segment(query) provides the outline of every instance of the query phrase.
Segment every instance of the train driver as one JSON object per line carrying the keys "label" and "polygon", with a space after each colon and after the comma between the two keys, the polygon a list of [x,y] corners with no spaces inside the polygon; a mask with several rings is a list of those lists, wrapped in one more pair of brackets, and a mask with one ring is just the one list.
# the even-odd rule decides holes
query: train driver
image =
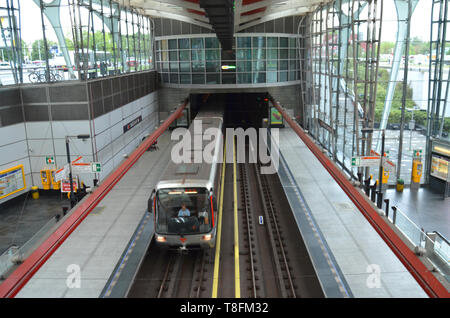
{"label": "train driver", "polygon": [[181,207],[181,208],[178,213],[178,217],[189,216],[190,216],[190,212],[189,209],[186,208],[186,204],[183,203]]}

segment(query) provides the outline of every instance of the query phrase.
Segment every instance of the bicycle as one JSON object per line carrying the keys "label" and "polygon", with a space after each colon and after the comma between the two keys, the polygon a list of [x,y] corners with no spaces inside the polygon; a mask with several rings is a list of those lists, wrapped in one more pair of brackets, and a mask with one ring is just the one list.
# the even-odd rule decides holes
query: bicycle
{"label": "bicycle", "polygon": [[[61,81],[63,80],[63,77],[55,71],[50,70],[50,74],[49,79],[50,82]],[[40,83],[41,82],[46,82],[47,80],[47,70],[44,71],[44,72],[40,74],[38,79]]]}

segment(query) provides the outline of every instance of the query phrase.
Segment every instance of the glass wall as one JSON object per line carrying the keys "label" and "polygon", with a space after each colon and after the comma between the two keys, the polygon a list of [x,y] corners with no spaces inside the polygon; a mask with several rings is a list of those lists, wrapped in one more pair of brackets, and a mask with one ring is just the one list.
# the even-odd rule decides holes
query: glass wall
{"label": "glass wall", "polygon": [[42,83],[66,80],[81,80],[153,69],[153,59],[152,22],[149,17],[139,14],[136,10],[122,6],[114,0],[62,0],[57,7],[53,2],[41,0],[0,0],[0,85],[6,85],[26,83]]}
{"label": "glass wall", "polygon": [[246,34],[235,36],[235,48],[232,53],[222,52],[219,41],[214,35],[210,36],[183,38],[166,38],[162,37],[156,39],[157,61],[157,69],[161,73],[162,82],[176,84],[252,84],[297,81],[299,72],[298,51],[296,47],[296,36],[288,34],[267,36],[260,34]]}

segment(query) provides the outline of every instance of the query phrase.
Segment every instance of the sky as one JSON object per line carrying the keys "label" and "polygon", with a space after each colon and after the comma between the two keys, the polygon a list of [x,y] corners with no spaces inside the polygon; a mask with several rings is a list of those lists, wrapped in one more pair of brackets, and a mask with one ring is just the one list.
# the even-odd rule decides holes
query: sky
{"label": "sky", "polygon": [[[417,37],[424,41],[429,41],[430,37],[430,31],[432,0],[419,0],[419,1],[412,16],[412,21],[410,29],[410,38]],[[395,42],[396,38],[397,22],[397,15],[395,5],[393,0],[384,0],[383,3],[384,8],[383,13],[382,41],[386,41]]]}
{"label": "sky", "polygon": [[[38,8],[32,0],[26,0],[21,2],[22,4],[22,36],[25,41],[29,43],[42,38],[40,12]],[[430,31],[431,0],[419,0],[419,2],[412,17],[411,32],[411,37],[418,37],[425,41],[429,41]],[[397,18],[394,0],[382,0],[384,5],[383,16],[382,41],[389,41],[394,42],[396,38],[396,33],[397,25],[396,20]],[[67,9],[65,7],[62,11],[68,17],[63,19],[62,24],[66,34],[71,32],[70,18],[69,18]],[[55,41],[56,37],[53,31],[49,31],[48,38]]]}

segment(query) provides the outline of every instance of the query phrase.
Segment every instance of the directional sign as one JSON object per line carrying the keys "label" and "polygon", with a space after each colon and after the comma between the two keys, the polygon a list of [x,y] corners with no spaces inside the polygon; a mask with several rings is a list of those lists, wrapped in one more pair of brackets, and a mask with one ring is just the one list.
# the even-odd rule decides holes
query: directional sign
{"label": "directional sign", "polygon": [[94,173],[100,173],[102,169],[101,164],[100,162],[92,162],[91,165],[91,172]]}
{"label": "directional sign", "polygon": [[[389,160],[389,150],[387,150],[383,159],[382,165],[384,169],[389,171],[391,172],[395,172],[396,166],[393,162]],[[373,150],[371,150],[371,154],[379,157],[380,155],[376,152]],[[379,163],[378,164],[379,166]]]}
{"label": "directional sign", "polygon": [[78,158],[74,160],[73,159],[72,164],[77,163],[83,163],[84,161],[82,156],[78,156],[80,157],[76,157]]}
{"label": "directional sign", "polygon": [[[373,150],[370,151],[371,155],[377,156],[380,156],[380,154]],[[386,151],[384,156],[388,158],[389,158],[389,150]]]}
{"label": "directional sign", "polygon": [[55,176],[55,181],[57,182],[66,179],[69,173],[69,169],[68,165],[65,165],[64,167],[57,170],[56,169]]}
{"label": "directional sign", "polygon": [[375,156],[362,156],[364,157],[360,157],[360,166],[365,167],[375,167],[379,166],[380,162],[380,158]]}
{"label": "directional sign", "polygon": [[387,158],[383,158],[383,160],[382,165],[384,170],[394,173],[396,169],[396,168],[395,164],[391,161],[387,160]]}
{"label": "directional sign", "polygon": [[84,162],[75,162],[77,163],[72,163],[72,173],[75,174],[80,174],[95,173],[99,173],[102,171],[102,167],[100,162],[83,163]]}
{"label": "directional sign", "polygon": [[55,164],[55,161],[53,156],[47,156],[46,159],[46,163],[47,165],[51,164]]}
{"label": "directional sign", "polygon": [[81,163],[72,163],[72,172],[73,174],[77,174],[92,173],[91,163],[85,163],[79,162]]}
{"label": "directional sign", "polygon": [[352,161],[351,165],[357,167],[361,166],[360,165],[360,157],[352,157]]}

